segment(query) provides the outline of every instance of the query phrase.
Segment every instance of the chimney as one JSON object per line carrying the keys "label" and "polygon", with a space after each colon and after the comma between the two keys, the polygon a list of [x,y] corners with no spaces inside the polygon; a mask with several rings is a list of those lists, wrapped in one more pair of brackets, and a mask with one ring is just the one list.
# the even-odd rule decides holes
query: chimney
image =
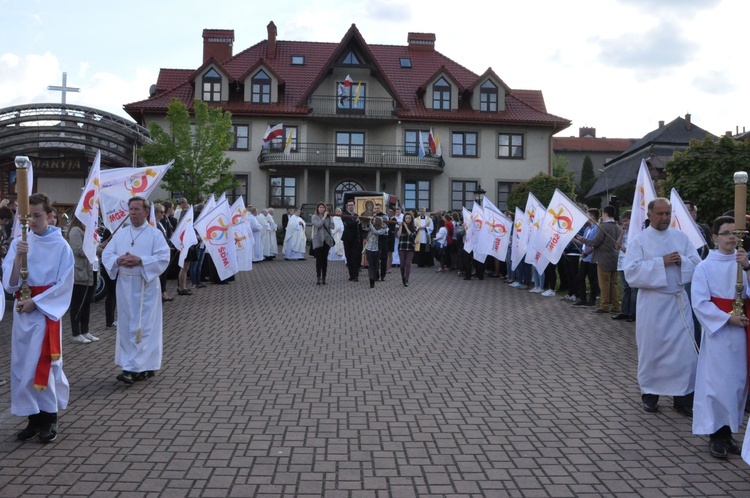
{"label": "chimney", "polygon": [[587,137],[596,138],[596,129],[593,127],[580,127],[579,130],[579,136],[580,138]]}
{"label": "chimney", "polygon": [[410,32],[408,35],[408,46],[409,50],[434,51],[434,48],[436,37],[434,33],[419,33]]}
{"label": "chimney", "polygon": [[732,137],[732,132],[730,131],[726,131],[725,134],[725,136],[730,137]]}
{"label": "chimney", "polygon": [[661,121],[658,121],[658,128],[660,129],[664,127],[665,122],[663,120],[659,120]]}
{"label": "chimney", "polygon": [[692,127],[691,120],[691,114],[689,113],[688,112],[685,116],[685,126],[686,130],[690,131]]}
{"label": "chimney", "polygon": [[232,50],[234,38],[234,30],[208,29],[203,29],[203,63],[212,57],[219,62],[222,63],[232,57]]}
{"label": "chimney", "polygon": [[267,59],[275,59],[276,57],[277,41],[276,43],[277,32],[277,28],[272,20],[267,26],[268,40],[267,39],[266,56]]}

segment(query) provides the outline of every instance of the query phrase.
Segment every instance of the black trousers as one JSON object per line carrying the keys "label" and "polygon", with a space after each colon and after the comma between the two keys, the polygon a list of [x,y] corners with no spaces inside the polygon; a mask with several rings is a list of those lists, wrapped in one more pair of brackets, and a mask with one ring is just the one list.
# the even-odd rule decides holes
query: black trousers
{"label": "black trousers", "polygon": [[344,249],[346,258],[346,262],[350,278],[357,278],[360,266],[361,253],[362,249],[361,244],[357,238],[353,240],[344,240]]}
{"label": "black trousers", "polygon": [[579,300],[586,300],[586,280],[588,277],[589,283],[589,287],[590,293],[588,299],[588,303],[594,303],[599,292],[597,264],[582,261],[580,264],[576,281],[576,295]]}
{"label": "black trousers", "polygon": [[79,284],[74,284],[70,305],[71,332],[74,337],[83,334],[89,333],[90,310],[90,306],[93,301],[95,289],[95,285],[90,286]]}
{"label": "black trousers", "polygon": [[328,258],[327,260],[330,247],[325,244],[324,245],[313,250],[313,254],[315,258],[316,266],[316,275],[319,279],[320,277],[325,278],[327,274]]}
{"label": "black trousers", "polygon": [[111,279],[106,270],[102,269],[101,272],[106,283],[105,312],[105,325],[111,326],[115,320],[116,300],[116,279]]}

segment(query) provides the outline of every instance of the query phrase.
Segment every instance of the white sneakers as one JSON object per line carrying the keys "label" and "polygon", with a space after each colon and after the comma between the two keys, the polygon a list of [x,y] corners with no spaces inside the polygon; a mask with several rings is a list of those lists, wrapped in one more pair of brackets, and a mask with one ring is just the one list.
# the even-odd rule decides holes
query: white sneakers
{"label": "white sneakers", "polygon": [[541,293],[542,296],[547,297],[553,297],[556,295],[554,290],[550,289],[547,290]]}
{"label": "white sneakers", "polygon": [[85,333],[87,334],[81,334],[72,338],[73,341],[82,344],[88,344],[92,342],[99,341],[98,337],[94,336],[90,333]]}
{"label": "white sneakers", "polygon": [[530,293],[540,293],[540,295],[543,291],[543,289],[539,287],[535,287],[529,290]]}

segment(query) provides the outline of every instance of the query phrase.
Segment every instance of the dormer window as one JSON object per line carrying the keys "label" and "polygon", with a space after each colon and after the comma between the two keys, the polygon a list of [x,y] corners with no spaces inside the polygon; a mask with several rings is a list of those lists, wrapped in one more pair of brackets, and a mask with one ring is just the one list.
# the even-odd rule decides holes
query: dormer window
{"label": "dormer window", "polygon": [[262,69],[252,78],[251,83],[252,92],[251,95],[251,102],[258,104],[270,104],[271,100],[271,79]]}
{"label": "dormer window", "polygon": [[302,55],[292,55],[291,58],[291,64],[294,65],[304,65],[305,63],[305,57]]}
{"label": "dormer window", "polygon": [[361,65],[361,63],[356,55],[353,51],[350,51],[345,57],[342,62],[345,65]]}
{"label": "dormer window", "polygon": [[203,75],[202,84],[203,92],[203,101],[210,102],[221,102],[221,89],[222,81],[221,77],[216,70],[212,68],[208,72]]}
{"label": "dormer window", "polygon": [[432,108],[435,110],[450,110],[451,106],[451,88],[448,82],[442,77],[433,84],[433,103]]}
{"label": "dormer window", "polygon": [[491,80],[487,80],[480,86],[480,112],[497,112],[498,108],[498,88]]}
{"label": "dormer window", "polygon": [[412,68],[411,58],[400,58],[400,67],[403,68]]}

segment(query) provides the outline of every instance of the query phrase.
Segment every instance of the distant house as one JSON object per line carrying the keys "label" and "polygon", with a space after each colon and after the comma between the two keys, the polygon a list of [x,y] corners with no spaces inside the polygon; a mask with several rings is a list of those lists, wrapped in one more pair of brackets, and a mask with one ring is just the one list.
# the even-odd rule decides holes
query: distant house
{"label": "distant house", "polygon": [[[235,161],[232,173],[240,186],[226,194],[230,200],[240,195],[256,206],[299,207],[320,201],[340,205],[345,191],[356,190],[384,191],[396,195],[406,209],[459,209],[485,190],[487,197],[503,209],[511,186],[541,173],[551,173],[552,136],[571,125],[569,120],[547,112],[542,91],[510,88],[490,67],[479,75],[437,51],[435,33],[409,33],[406,45],[368,44],[354,24],[337,42],[279,40],[274,22],[267,25],[267,38],[234,54],[234,30],[208,29],[203,32],[204,57],[189,69],[162,69],[148,99],[123,106],[129,115],[144,127],[156,122],[165,127],[167,106],[175,97],[192,111],[194,98],[231,112],[236,139],[226,155]],[[279,133],[264,141],[267,130],[277,127]]]}
{"label": "distant house", "polygon": [[692,123],[690,114],[686,114],[684,118],[680,117],[665,125],[663,121],[659,121],[659,127],[646,135],[617,157],[606,163],[596,182],[587,194],[585,198],[601,197],[603,205],[609,203],[612,190],[622,185],[636,181],[641,161],[646,159],[652,177],[655,181],[665,177],[664,166],[673,156],[675,152],[683,152],[688,148],[691,140],[702,140],[707,137],[716,138],[716,136]]}
{"label": "distant house", "polygon": [[575,173],[575,182],[580,182],[581,173],[585,157],[589,156],[592,161],[595,174],[598,170],[603,168],[605,164],[621,154],[635,143],[637,139],[596,137],[596,129],[592,127],[580,127],[578,137],[553,137],[553,153],[559,157],[565,157],[568,161],[568,171]]}

